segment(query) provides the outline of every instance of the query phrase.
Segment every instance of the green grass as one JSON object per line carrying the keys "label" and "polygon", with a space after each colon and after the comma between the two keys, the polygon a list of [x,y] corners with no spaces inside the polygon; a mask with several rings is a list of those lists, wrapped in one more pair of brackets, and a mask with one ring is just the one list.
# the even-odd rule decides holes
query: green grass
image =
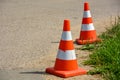
{"label": "green grass", "polygon": [[[107,80],[120,80],[120,17],[118,17],[118,18],[114,25],[113,24],[111,29],[107,29],[107,31],[100,35],[100,37],[103,41],[101,43],[97,44],[92,44],[95,46],[91,48],[93,49],[93,54],[90,55],[90,59],[86,61],[85,60],[85,64],[89,65],[93,65],[95,67],[94,69],[89,71],[88,74],[101,74],[104,79]],[[99,47],[95,48],[93,48],[97,46],[95,45],[99,45]],[[88,48],[89,51],[88,45],[89,45],[88,43],[86,50]]]}

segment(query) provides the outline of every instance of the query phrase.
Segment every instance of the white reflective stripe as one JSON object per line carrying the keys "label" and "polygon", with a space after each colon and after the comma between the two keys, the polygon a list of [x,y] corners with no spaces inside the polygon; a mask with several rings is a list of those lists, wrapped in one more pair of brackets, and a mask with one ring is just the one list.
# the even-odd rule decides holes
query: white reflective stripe
{"label": "white reflective stripe", "polygon": [[86,31],[91,30],[95,30],[93,24],[93,23],[89,24],[82,24],[81,31]]}
{"label": "white reflective stripe", "polygon": [[87,18],[92,16],[91,15],[90,11],[84,11],[83,18]]}
{"label": "white reflective stripe", "polygon": [[71,31],[63,31],[62,34],[62,40],[72,40]]}
{"label": "white reflective stripe", "polygon": [[65,50],[67,51],[58,50],[57,58],[64,60],[75,60],[76,59],[75,50]]}

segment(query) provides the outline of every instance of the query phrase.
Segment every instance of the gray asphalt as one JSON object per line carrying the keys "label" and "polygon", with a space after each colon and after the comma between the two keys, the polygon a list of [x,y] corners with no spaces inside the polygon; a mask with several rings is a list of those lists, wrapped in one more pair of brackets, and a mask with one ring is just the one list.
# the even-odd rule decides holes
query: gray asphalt
{"label": "gray asphalt", "polygon": [[41,72],[37,70],[27,70],[21,69],[23,70],[18,69],[20,70],[0,70],[0,80],[44,80],[46,79],[42,77],[41,74],[43,75],[46,73],[42,71]]}
{"label": "gray asphalt", "polygon": [[[33,60],[40,59],[40,58],[49,54],[53,52],[56,52],[58,48],[58,45],[52,43],[59,41],[61,36],[63,21],[65,19],[70,19],[71,21],[71,26],[73,34],[73,39],[77,38],[79,34],[79,31],[82,17],[83,13],[83,6],[84,0],[58,0],[60,1],[52,0],[25,0],[0,0],[0,69],[9,68],[23,68],[27,67],[24,65],[30,65],[27,63],[32,63]],[[99,0],[97,1],[89,0],[91,12],[93,18],[95,23],[100,21],[100,20],[104,21],[105,17],[106,18],[110,19],[111,16],[115,16],[119,14],[120,9],[119,8],[119,0]],[[99,26],[95,26],[98,32],[100,28],[100,24]],[[79,25],[78,28],[74,26]],[[104,24],[105,23],[101,24],[104,25]]]}
{"label": "gray asphalt", "polygon": [[[43,60],[42,57],[46,57],[47,55],[51,55],[51,53],[57,53],[58,45],[61,35],[63,22],[64,19],[70,19],[71,21],[71,26],[73,33],[73,39],[77,38],[79,34],[79,31],[82,17],[83,13],[83,2],[88,0],[0,0],[0,70],[1,68],[0,75],[0,80],[35,80],[39,79],[40,80],[39,75],[40,74],[19,74],[19,70],[17,69],[21,68],[24,70],[28,68],[38,68],[36,63],[34,63],[34,59],[40,61],[38,65],[41,65]],[[110,19],[111,16],[116,16],[120,15],[120,0],[89,0],[91,13],[95,24],[106,19]],[[95,27],[98,32],[100,29],[100,25]],[[40,69],[42,68],[43,70],[43,67],[39,67]],[[31,65],[35,65],[34,67]],[[105,24],[100,24],[103,25]],[[75,26],[78,25],[80,26]]]}

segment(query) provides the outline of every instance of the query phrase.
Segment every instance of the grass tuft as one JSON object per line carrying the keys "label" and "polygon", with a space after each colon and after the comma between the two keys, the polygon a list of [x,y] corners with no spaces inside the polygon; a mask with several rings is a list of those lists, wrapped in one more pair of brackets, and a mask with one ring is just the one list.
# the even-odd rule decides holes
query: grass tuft
{"label": "grass tuft", "polygon": [[99,36],[101,38],[102,38],[103,41],[100,43],[99,44],[100,46],[96,48],[94,48],[93,54],[90,55],[90,59],[86,61],[85,60],[85,64],[90,65],[94,65],[95,69],[89,71],[88,74],[100,74],[107,80],[119,80],[120,78],[120,17],[118,17],[117,21],[116,19],[114,26],[113,24],[111,29],[106,29],[108,30]]}

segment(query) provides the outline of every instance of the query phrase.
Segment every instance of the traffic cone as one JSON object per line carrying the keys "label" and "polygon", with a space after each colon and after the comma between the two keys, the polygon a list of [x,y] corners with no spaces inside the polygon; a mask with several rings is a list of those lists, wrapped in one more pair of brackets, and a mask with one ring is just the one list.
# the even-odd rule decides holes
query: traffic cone
{"label": "traffic cone", "polygon": [[101,40],[99,39],[98,39],[96,35],[96,31],[94,27],[91,15],[89,6],[88,2],[85,2],[84,5],[84,11],[83,15],[82,24],[80,35],[79,39],[76,39],[76,42],[79,44],[86,44],[93,43]]}
{"label": "traffic cone", "polygon": [[78,67],[78,66],[75,53],[73,42],[70,29],[70,21],[68,20],[64,20],[64,24],[63,29],[61,41],[60,40],[59,48],[56,60],[54,67],[47,68],[46,71],[48,73],[58,76],[65,78],[69,77],[74,76],[85,74],[87,73],[86,70],[83,69]]}

